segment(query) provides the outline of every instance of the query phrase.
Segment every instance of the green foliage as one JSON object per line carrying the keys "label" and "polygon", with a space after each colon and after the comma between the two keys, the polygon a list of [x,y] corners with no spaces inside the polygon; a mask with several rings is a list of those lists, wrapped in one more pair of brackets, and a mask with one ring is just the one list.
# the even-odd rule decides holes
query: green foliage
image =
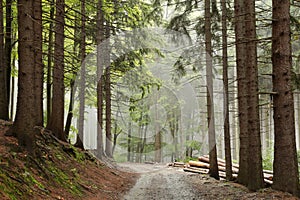
{"label": "green foliage", "polygon": [[299,167],[300,165],[300,150],[297,151],[297,157]]}
{"label": "green foliage", "polygon": [[264,156],[263,154],[263,159],[262,161],[263,165],[263,169],[268,170],[273,170],[273,169],[274,151],[273,147],[272,147],[268,149],[267,150],[265,154]]}
{"label": "green foliage", "polygon": [[186,157],[186,158],[182,160],[178,160],[181,162],[188,163],[190,161],[198,161],[198,158],[196,157]]}
{"label": "green foliage", "polygon": [[191,140],[186,142],[187,147],[189,147],[195,150],[196,150],[200,151],[202,146],[202,145],[199,141]]}
{"label": "green foliage", "polygon": [[298,74],[293,71],[292,72],[292,77],[293,85],[294,89],[298,89],[299,91],[300,87],[300,74]]}

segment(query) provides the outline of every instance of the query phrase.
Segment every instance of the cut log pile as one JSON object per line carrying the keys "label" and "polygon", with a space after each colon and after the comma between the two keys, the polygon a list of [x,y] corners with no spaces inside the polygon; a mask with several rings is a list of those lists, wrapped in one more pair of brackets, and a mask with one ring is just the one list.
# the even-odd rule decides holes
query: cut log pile
{"label": "cut log pile", "polygon": [[[209,158],[206,154],[205,156],[200,156],[197,161],[190,161],[186,164],[182,162],[178,162],[170,163],[169,166],[177,167],[181,167],[186,172],[198,173],[203,174],[208,174],[209,170]],[[218,158],[218,162],[219,176],[224,179],[226,178],[226,167],[225,160],[221,159]],[[264,180],[266,184],[271,185],[273,182],[273,172],[269,170],[263,170]],[[233,163],[232,166],[233,179],[237,179],[239,169],[239,165]]]}

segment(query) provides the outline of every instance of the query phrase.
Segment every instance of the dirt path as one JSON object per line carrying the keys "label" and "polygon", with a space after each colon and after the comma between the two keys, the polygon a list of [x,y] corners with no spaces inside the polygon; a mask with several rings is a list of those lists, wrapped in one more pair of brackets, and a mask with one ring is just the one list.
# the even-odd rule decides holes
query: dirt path
{"label": "dirt path", "polygon": [[140,165],[132,167],[131,168],[139,172],[143,172],[140,178],[137,182],[135,186],[130,190],[128,194],[124,196],[124,200],[131,200],[160,199],[174,199],[174,200],[178,199],[182,200],[183,199],[200,199],[199,197],[193,188],[192,185],[188,184],[186,174],[181,170],[170,168],[160,165],[152,165],[154,166],[149,165]]}
{"label": "dirt path", "polygon": [[259,192],[250,192],[244,187],[236,183],[215,180],[206,175],[196,174],[183,172],[183,169],[168,167],[166,165],[150,164],[141,164],[123,163],[121,166],[141,174],[141,176],[138,180],[135,185],[122,199],[125,200],[184,200],[190,200],[194,199],[197,200],[226,199],[230,200],[251,199],[255,200],[258,199],[287,199],[291,200],[296,198],[288,194],[275,191],[270,189],[264,189]]}

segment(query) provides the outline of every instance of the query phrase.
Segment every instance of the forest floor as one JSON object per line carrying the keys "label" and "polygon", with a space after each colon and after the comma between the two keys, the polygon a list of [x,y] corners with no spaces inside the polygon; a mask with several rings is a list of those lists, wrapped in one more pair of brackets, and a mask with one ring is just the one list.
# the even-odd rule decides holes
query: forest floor
{"label": "forest floor", "polygon": [[278,199],[293,200],[299,199],[289,194],[281,192],[275,191],[269,188],[263,189],[258,192],[251,192],[245,187],[236,183],[216,180],[205,174],[197,174],[184,172],[182,168],[178,168],[168,167],[167,165],[155,164],[140,164],[124,163],[120,165],[127,168],[131,171],[142,173],[136,184],[122,199],[125,200],[147,200],[152,199],[159,200],[163,199],[178,200],[183,200],[187,199],[192,200],[211,200],[215,199],[238,200],[263,200],[261,199],[270,200]]}
{"label": "forest floor", "polygon": [[45,200],[49,199],[72,200],[80,199],[93,200],[108,200],[112,199],[135,200],[143,199],[144,200],[152,199],[156,200],[165,199],[179,200],[188,199],[263,199],[298,199],[288,194],[272,190],[268,188],[254,193],[249,191],[244,187],[235,183],[215,180],[206,175],[187,173],[179,168],[174,168],[161,164],[147,164],[123,163],[118,165],[112,162],[108,162],[104,163],[96,159],[90,153],[77,149],[67,143],[56,140],[49,132],[41,130],[41,134],[37,136],[37,156],[33,157],[21,148],[19,146],[16,138],[3,136],[8,129],[11,123],[0,120],[0,200],[14,199],[18,200],[29,199],[41,199]]}
{"label": "forest floor", "polygon": [[0,121],[0,200],[12,199],[18,200],[33,199],[31,200],[40,199],[46,200],[48,199],[73,200],[80,199],[93,200],[120,199],[123,194],[131,188],[134,184],[139,175],[137,173],[121,171],[115,163],[103,163],[96,159],[89,153],[75,148],[68,144],[57,140],[48,133],[41,133],[37,140],[39,157],[33,157],[19,147],[16,138],[3,136],[10,125],[10,122]]}

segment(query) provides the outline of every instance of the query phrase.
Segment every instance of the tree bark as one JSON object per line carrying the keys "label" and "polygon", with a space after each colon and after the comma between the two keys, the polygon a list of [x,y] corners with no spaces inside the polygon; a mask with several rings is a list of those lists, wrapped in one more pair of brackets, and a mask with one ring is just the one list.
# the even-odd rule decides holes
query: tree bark
{"label": "tree bark", "polygon": [[34,74],[35,76],[34,82],[35,92],[37,96],[35,104],[35,110],[37,117],[36,122],[38,126],[43,126],[44,122],[43,111],[43,85],[44,71],[42,59],[42,6],[41,1],[33,1],[32,6],[34,8],[33,12],[34,16],[34,47],[34,69],[36,73]]}
{"label": "tree bark", "polygon": [[102,0],[98,0],[97,19],[97,34],[96,38],[97,42],[97,118],[98,122],[97,129],[97,153],[99,158],[100,158],[104,155],[103,140],[103,68],[104,62],[103,60],[104,46],[103,42],[105,37],[104,36],[105,33],[104,26],[103,1]]}
{"label": "tree bark", "polygon": [[8,120],[8,109],[7,90],[6,71],[5,63],[4,58],[4,26],[3,22],[4,18],[3,9],[3,1],[1,1],[0,6],[0,119],[7,120]]}
{"label": "tree bark", "polygon": [[54,8],[54,0],[51,1],[50,16],[50,20],[48,40],[47,59],[47,74],[46,93],[46,99],[47,109],[46,107],[47,113],[47,125],[48,127],[51,116],[51,107],[52,109],[51,100],[51,92],[52,82],[51,84],[52,70],[53,52],[53,38],[54,14],[55,9]]}
{"label": "tree bark", "polygon": [[84,149],[83,141],[84,135],[84,122],[85,106],[85,102],[86,74],[86,69],[85,60],[84,62],[86,55],[86,34],[85,27],[86,19],[85,14],[86,16],[85,7],[85,0],[81,0],[81,32],[80,51],[81,68],[80,75],[80,92],[79,99],[80,103],[79,114],[79,128],[77,136],[77,138],[75,146],[80,147],[78,148]]}
{"label": "tree bark", "polygon": [[105,33],[106,39],[105,43],[106,45],[106,49],[104,57],[105,61],[105,109],[105,117],[106,127],[105,125],[106,131],[106,139],[105,152],[107,156],[111,158],[113,157],[112,150],[112,142],[111,123],[111,74],[110,55],[111,50],[110,47],[110,27],[108,21],[106,21]]}
{"label": "tree bark", "polygon": [[246,60],[245,31],[245,10],[244,0],[234,0],[235,8],[235,27],[236,49],[236,66],[237,70],[238,90],[238,103],[239,123],[240,141],[239,162],[240,168],[238,176],[238,182],[246,186],[248,182],[248,136],[247,112],[248,114],[247,104],[248,94],[246,78],[247,76],[246,67],[246,63],[245,58]]}
{"label": "tree bark", "polygon": [[246,58],[247,62],[245,63],[247,68],[247,86],[249,95],[247,100],[248,102],[248,160],[247,158],[248,166],[248,181],[247,186],[249,190],[255,191],[263,187],[262,157],[261,150],[260,124],[259,111],[258,86],[258,80],[257,57],[256,34],[255,4],[255,0],[244,0],[245,12],[245,19],[246,52],[247,50]]}
{"label": "tree bark", "polygon": [[161,143],[162,133],[161,135],[161,131],[160,129],[157,133],[156,131],[155,138],[155,145],[154,143],[155,149],[155,162],[156,162],[160,163],[162,160],[162,154]]}
{"label": "tree bark", "polygon": [[227,36],[228,38],[227,31],[227,13],[226,2],[225,0],[221,0],[222,12],[222,51],[223,71],[223,76],[224,96],[224,118],[225,116],[224,123],[224,132],[225,150],[226,170],[226,180],[232,180],[232,167],[231,148],[230,130],[229,117],[229,101],[228,80],[228,62],[227,41]]}
{"label": "tree bark", "polygon": [[71,126],[73,115],[74,100],[75,88],[76,90],[75,86],[75,82],[76,81],[72,80],[70,82],[70,93],[69,102],[70,100],[69,106],[67,118],[65,128],[65,135],[67,139],[69,138],[69,134]]}
{"label": "tree bark", "polygon": [[219,179],[217,160],[217,151],[215,135],[215,129],[214,108],[213,89],[212,58],[212,48],[211,41],[212,37],[211,32],[211,19],[210,4],[210,0],[205,0],[205,37],[206,59],[206,71],[207,93],[207,103],[208,121],[209,141],[209,145],[210,165],[211,167],[209,171],[210,176]]}
{"label": "tree bark", "polygon": [[[155,133],[154,140],[155,156],[154,158],[155,162],[160,163],[162,160],[162,147],[161,142],[162,136],[160,123],[158,121],[159,117],[157,116],[159,115],[158,110],[157,103],[155,105]],[[155,94],[155,98],[156,102],[157,102],[158,102],[159,98],[158,94]]]}
{"label": "tree bark", "polygon": [[65,95],[64,88],[64,26],[65,4],[64,0],[56,0],[55,30],[55,34],[54,55],[53,78],[53,87],[52,108],[50,122],[47,128],[51,130],[56,137],[61,140],[66,141],[66,138],[64,132],[64,93]]}
{"label": "tree bark", "polygon": [[[5,43],[5,59],[6,77],[6,93],[7,106],[8,107],[9,107],[10,97],[10,92],[11,86],[10,82],[11,76],[11,63],[12,45],[12,19],[13,21],[12,14],[12,0],[6,0],[6,17]],[[10,119],[9,114],[8,108],[7,108],[7,112],[6,114]]]}
{"label": "tree bark", "polygon": [[[34,27],[34,22],[32,18],[34,16],[33,7],[33,3],[30,1],[20,0],[17,2],[18,6],[18,26],[19,44],[18,48],[19,62],[18,91],[18,96],[16,116],[15,121],[13,125],[10,130],[10,132],[17,136],[20,145],[25,147],[30,153],[34,154],[35,146],[35,136],[36,132],[34,128],[39,122],[39,117],[37,113],[35,108],[36,102],[41,101],[40,97],[39,92],[42,88],[37,88],[34,82],[35,78],[35,69],[33,66],[35,66],[34,52],[34,47],[35,43],[33,38],[37,36]],[[39,1],[35,2],[40,5]],[[41,60],[38,62],[42,62]]]}
{"label": "tree bark", "polygon": [[295,137],[294,101],[293,97],[291,76],[292,64],[291,40],[290,35],[291,34],[290,27],[290,1],[286,0],[278,1],[273,0],[272,33],[272,53],[273,75],[273,90],[277,93],[273,96],[274,106],[274,126],[275,130],[274,157],[274,164],[273,168],[274,172],[274,181],[273,188],[279,190],[289,192],[295,195],[299,196],[299,179],[297,157]]}
{"label": "tree bark", "polygon": [[[14,113],[15,101],[14,96],[15,98],[15,79],[16,79],[13,75],[11,78],[11,91],[10,106],[10,115],[11,119],[13,119]],[[12,61],[12,63],[15,63],[16,61],[16,54],[14,54]],[[15,71],[15,66],[14,65],[12,66]],[[16,38],[15,36],[14,38]]]}
{"label": "tree bark", "polygon": [[127,160],[128,162],[131,161],[131,141],[132,135],[131,137],[132,128],[132,124],[130,120],[128,123],[128,131],[127,146]]}

